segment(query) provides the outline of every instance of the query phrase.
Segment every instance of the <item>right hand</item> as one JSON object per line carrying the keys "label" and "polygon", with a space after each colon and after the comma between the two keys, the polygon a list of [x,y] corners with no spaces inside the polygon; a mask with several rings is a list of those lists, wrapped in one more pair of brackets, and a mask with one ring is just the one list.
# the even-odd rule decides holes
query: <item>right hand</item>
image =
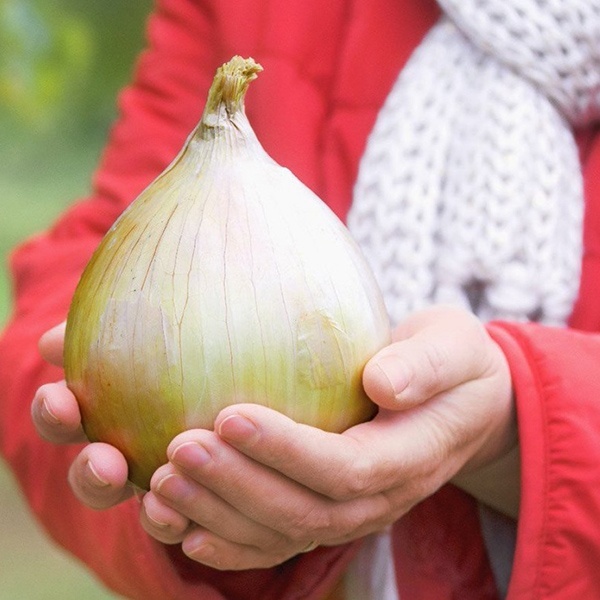
{"label": "right hand", "polygon": [[[125,457],[115,448],[105,443],[90,443],[84,446],[70,467],[69,482],[76,496],[86,505],[94,509],[105,509],[117,504],[133,495],[134,490],[127,480],[128,469]],[[32,402],[31,412],[33,423],[41,437],[55,444],[81,443],[87,440],[81,424],[81,417],[78,403],[64,381],[42,385],[37,391]],[[45,333],[40,339],[39,348],[42,357],[51,364],[62,366],[62,360],[65,326],[64,322]]]}

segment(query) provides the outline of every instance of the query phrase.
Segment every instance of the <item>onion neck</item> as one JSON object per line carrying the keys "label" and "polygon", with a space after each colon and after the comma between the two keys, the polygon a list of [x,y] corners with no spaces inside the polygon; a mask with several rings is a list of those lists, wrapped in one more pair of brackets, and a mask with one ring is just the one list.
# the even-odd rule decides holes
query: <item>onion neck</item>
{"label": "onion neck", "polygon": [[239,56],[235,56],[228,62],[222,65],[217,71],[209,91],[206,105],[202,116],[201,123],[208,127],[214,126],[214,117],[220,115],[224,111],[229,119],[234,119],[236,114],[244,111],[244,100],[249,85],[263,68],[251,58],[245,59]]}
{"label": "onion neck", "polygon": [[207,101],[200,121],[188,140],[188,144],[197,141],[202,144],[206,142],[233,147],[261,147],[246,117],[244,101],[247,90],[250,84],[262,70],[262,66],[257,63],[251,58],[245,59],[239,56],[234,56],[230,61],[222,65],[217,71],[209,91]]}

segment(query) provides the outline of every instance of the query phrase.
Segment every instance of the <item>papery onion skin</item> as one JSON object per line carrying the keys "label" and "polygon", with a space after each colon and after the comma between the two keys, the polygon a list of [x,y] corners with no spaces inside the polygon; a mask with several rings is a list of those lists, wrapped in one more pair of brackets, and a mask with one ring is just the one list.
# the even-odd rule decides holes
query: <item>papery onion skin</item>
{"label": "papery onion skin", "polygon": [[337,433],[372,417],[376,409],[362,389],[361,376],[366,361],[390,341],[389,322],[381,295],[369,267],[343,224],[322,201],[287,170],[273,161],[264,151],[245,116],[243,101],[247,86],[261,68],[251,59],[234,58],[217,72],[202,119],[173,163],[132,203],[106,235],[82,275],[69,311],[64,350],[66,380],[80,404],[84,429],[91,441],[104,441],[117,447],[128,459],[130,481],[147,490],[153,470],[166,462],[166,447],[175,435],[190,428],[212,428],[216,416],[223,407],[240,402],[260,403],[283,412],[295,420]]}

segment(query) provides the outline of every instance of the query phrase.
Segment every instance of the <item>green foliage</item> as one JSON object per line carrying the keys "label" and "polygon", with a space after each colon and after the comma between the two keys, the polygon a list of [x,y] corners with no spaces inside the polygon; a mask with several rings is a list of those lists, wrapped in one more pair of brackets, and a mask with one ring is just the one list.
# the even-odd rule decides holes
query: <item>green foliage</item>
{"label": "green foliage", "polygon": [[144,43],[145,21],[152,5],[151,0],[111,0],[105,3],[94,0],[0,0],[0,216],[0,329],[10,311],[10,285],[4,268],[7,254],[16,243],[47,226],[74,199],[86,193],[109,126],[115,117],[116,93],[130,79],[137,55]]}
{"label": "green foliage", "polygon": [[68,126],[72,132],[93,129],[113,114],[114,95],[130,74],[135,55],[141,46],[145,18],[151,6],[151,0],[98,2],[94,0],[2,0],[0,7],[0,125],[18,134],[37,134]]}
{"label": "green foliage", "polygon": [[75,16],[67,14],[60,18],[48,11],[48,5],[18,0],[5,0],[0,9],[0,44],[4,50],[0,57],[0,101],[6,106],[8,115],[27,125],[46,125],[51,122],[77,93],[78,87],[77,83],[85,79],[91,64],[94,44],[92,28],[89,23]]}

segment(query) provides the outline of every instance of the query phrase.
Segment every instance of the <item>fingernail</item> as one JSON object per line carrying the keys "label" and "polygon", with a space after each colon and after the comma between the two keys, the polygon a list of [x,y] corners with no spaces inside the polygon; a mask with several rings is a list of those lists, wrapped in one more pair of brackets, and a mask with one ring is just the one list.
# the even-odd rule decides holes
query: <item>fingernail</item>
{"label": "fingernail", "polygon": [[171,473],[160,479],[154,488],[154,492],[166,498],[179,500],[183,497],[188,495],[192,491],[192,487],[185,478],[174,473]]}
{"label": "fingernail", "polygon": [[44,420],[48,423],[55,425],[60,423],[60,420],[55,414],[52,410],[47,398],[43,398],[41,406],[41,415]]}
{"label": "fingernail", "polygon": [[196,442],[185,442],[175,448],[171,454],[170,459],[171,461],[184,468],[196,468],[204,465],[211,461],[212,457],[205,447]]}
{"label": "fingernail", "polygon": [[91,461],[87,460],[87,479],[89,483],[96,487],[106,487],[110,485],[106,480],[101,477]]}
{"label": "fingernail", "polygon": [[215,546],[208,542],[207,535],[203,532],[199,532],[197,533],[192,533],[188,535],[182,544],[182,549],[186,555],[197,560],[207,559],[215,554]]}
{"label": "fingernail", "polygon": [[173,478],[178,477],[174,474],[168,474],[155,481],[153,480],[152,484],[152,488],[154,492],[164,496],[168,496],[168,487],[167,482]]}
{"label": "fingernail", "polygon": [[146,509],[145,514],[147,519],[156,527],[162,529],[166,529],[170,527],[170,524],[164,522],[154,518],[149,514],[147,510]]}
{"label": "fingernail", "polygon": [[243,442],[247,444],[257,442],[259,435],[259,430],[253,422],[247,418],[238,414],[227,416],[220,424],[218,430],[218,434],[225,439],[238,442]]}
{"label": "fingernail", "polygon": [[389,383],[395,396],[397,396],[401,394],[407,386],[409,381],[405,370],[400,362],[396,357],[388,356],[383,356],[376,362],[376,366]]}
{"label": "fingernail", "polygon": [[146,514],[147,519],[151,522],[154,527],[161,529],[166,529],[170,527],[170,525],[157,520],[151,517],[150,515]]}

